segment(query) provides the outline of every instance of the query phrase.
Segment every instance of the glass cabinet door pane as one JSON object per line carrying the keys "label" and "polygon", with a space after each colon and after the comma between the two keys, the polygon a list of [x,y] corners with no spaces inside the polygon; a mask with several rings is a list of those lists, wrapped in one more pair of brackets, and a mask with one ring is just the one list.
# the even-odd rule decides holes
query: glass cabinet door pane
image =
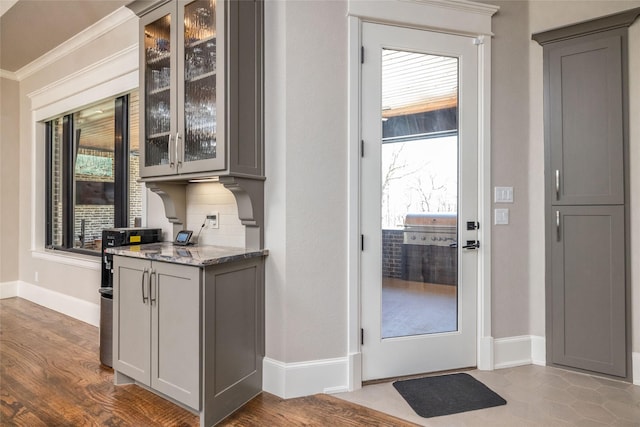
{"label": "glass cabinet door pane", "polygon": [[184,126],[184,162],[216,158],[216,133],[217,129],[216,98],[216,5],[215,0],[197,0],[186,5],[184,12],[184,71]]}
{"label": "glass cabinet door pane", "polygon": [[145,137],[145,166],[168,164],[170,160],[169,151],[169,146],[171,123],[171,87],[172,71],[170,66],[171,56],[171,45],[170,36],[171,16],[169,14],[145,26],[144,34],[145,52],[145,127],[144,131]]}

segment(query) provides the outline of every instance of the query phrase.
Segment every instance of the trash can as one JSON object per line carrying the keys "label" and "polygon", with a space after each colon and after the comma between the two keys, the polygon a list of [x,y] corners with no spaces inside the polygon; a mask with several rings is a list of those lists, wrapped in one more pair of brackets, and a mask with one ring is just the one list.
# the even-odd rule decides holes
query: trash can
{"label": "trash can", "polygon": [[98,289],[101,295],[100,310],[100,325],[99,329],[100,349],[100,360],[103,365],[110,367],[112,366],[113,327],[113,287],[106,287]]}

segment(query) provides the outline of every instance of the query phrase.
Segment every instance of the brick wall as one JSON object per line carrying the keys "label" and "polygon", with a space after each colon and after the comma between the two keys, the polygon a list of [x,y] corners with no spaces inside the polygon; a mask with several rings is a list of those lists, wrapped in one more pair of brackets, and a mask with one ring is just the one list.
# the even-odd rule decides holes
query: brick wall
{"label": "brick wall", "polygon": [[383,254],[382,269],[382,273],[383,277],[402,278],[402,256],[403,234],[403,230],[382,229],[382,250]]}
{"label": "brick wall", "polygon": [[[80,247],[81,222],[85,219],[85,233],[84,240],[86,248],[90,249],[94,248],[93,241],[101,239],[102,229],[114,227],[114,205],[76,205],[74,221],[74,247]],[[53,245],[62,245],[62,206],[60,150],[61,145],[55,141],[53,154],[55,176],[53,178]],[[142,187],[137,181],[139,173],[139,158],[138,153],[131,153],[129,160],[129,174],[130,178],[129,187],[129,226],[133,228],[135,218],[142,218]],[[106,182],[113,181],[113,176],[100,176],[76,174],[75,181],[83,181]],[[113,158],[113,152],[84,149],[80,149],[79,154]]]}

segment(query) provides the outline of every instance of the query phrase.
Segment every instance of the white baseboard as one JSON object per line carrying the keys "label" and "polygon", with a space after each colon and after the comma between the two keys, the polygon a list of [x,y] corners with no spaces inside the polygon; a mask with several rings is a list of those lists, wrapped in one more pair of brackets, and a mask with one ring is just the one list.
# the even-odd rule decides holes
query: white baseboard
{"label": "white baseboard", "polygon": [[546,337],[542,336],[531,336],[531,347],[532,363],[535,365],[546,366]]}
{"label": "white baseboard", "polygon": [[97,327],[99,326],[100,313],[100,309],[99,305],[74,297],[21,281],[0,284],[0,298],[19,297],[30,301]]}
{"label": "white baseboard", "polygon": [[477,368],[480,370],[494,370],[494,341],[493,337],[487,336],[489,337],[481,337],[479,341],[478,348]]}
{"label": "white baseboard", "polygon": [[633,352],[632,355],[632,368],[633,376],[632,380],[634,385],[640,386],[640,352]]}
{"label": "white baseboard", "polygon": [[263,390],[285,399],[321,393],[336,393],[348,391],[348,383],[349,357],[319,360],[304,362],[286,363],[265,357],[263,363]]}
{"label": "white baseboard", "polygon": [[353,391],[362,388],[362,355],[361,351],[356,353],[352,353],[348,355],[349,364],[348,368],[349,370],[348,387],[348,391]]}
{"label": "white baseboard", "polygon": [[7,282],[0,283],[0,299],[9,298],[18,296],[18,291],[19,281],[13,281]]}
{"label": "white baseboard", "polygon": [[546,365],[545,350],[545,338],[543,337],[526,335],[506,338],[494,339],[494,368],[497,369],[533,364],[542,365]]}

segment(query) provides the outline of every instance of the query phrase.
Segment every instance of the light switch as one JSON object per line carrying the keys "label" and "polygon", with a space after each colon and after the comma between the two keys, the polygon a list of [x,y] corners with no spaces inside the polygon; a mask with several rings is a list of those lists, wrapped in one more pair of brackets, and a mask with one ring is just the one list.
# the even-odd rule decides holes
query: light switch
{"label": "light switch", "polygon": [[494,198],[496,203],[513,203],[513,187],[495,187],[495,194]]}
{"label": "light switch", "polygon": [[210,228],[217,229],[219,228],[219,213],[217,212],[210,212],[207,216],[208,225]]}
{"label": "light switch", "polygon": [[509,209],[503,208],[499,208],[501,209],[495,209],[494,212],[494,224],[497,225],[505,225],[509,224]]}

